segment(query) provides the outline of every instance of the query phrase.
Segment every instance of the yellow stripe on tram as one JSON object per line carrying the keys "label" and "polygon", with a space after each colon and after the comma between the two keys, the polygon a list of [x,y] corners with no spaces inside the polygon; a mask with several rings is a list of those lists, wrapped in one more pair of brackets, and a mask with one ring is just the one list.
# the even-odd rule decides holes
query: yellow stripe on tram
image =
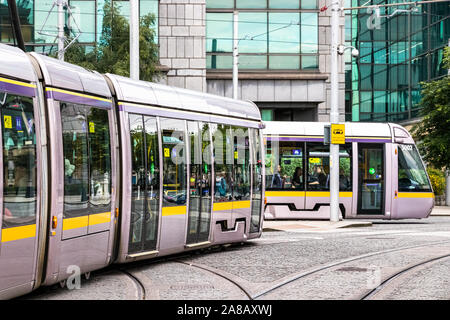
{"label": "yellow stripe on tram", "polygon": [[218,202],[213,204],[213,211],[228,211],[233,209],[233,202],[229,201],[231,202]]}
{"label": "yellow stripe on tram", "polygon": [[111,220],[111,212],[106,212],[102,213],[89,215],[89,226],[105,223],[109,223]]}
{"label": "yellow stripe on tram", "polygon": [[63,230],[70,230],[78,228],[87,227],[89,224],[89,216],[87,215],[85,216],[77,217],[73,218],[69,218],[63,219]]}
{"label": "yellow stripe on tram", "polygon": [[242,201],[234,201],[233,204],[233,209],[239,209],[250,208],[251,205],[250,200],[246,200]]}
{"label": "yellow stripe on tram", "polygon": [[172,207],[163,207],[162,210],[162,216],[166,216],[181,215],[185,215],[187,207],[185,206],[174,206]]}
{"label": "yellow stripe on tram", "polygon": [[305,191],[266,191],[266,196],[271,197],[305,197]]}
{"label": "yellow stripe on tram", "polygon": [[[308,191],[310,192],[306,192],[306,196],[309,197],[330,197],[330,192],[320,192]],[[353,195],[353,193],[351,192],[339,192],[339,197],[346,198],[351,198]]]}
{"label": "yellow stripe on tram", "polygon": [[398,198],[433,198],[434,196],[434,194],[432,193],[409,193],[407,192],[403,193],[399,192],[398,194]]}
{"label": "yellow stripe on tram", "polygon": [[0,81],[2,82],[9,83],[21,86],[33,88],[37,88],[35,87],[37,86],[29,83],[13,80],[0,77]]}
{"label": "yellow stripe on tram", "polygon": [[234,201],[222,202],[218,202],[213,204],[213,211],[230,211],[234,209],[241,209],[250,208],[251,204],[250,200],[245,200],[241,201]]}
{"label": "yellow stripe on tram", "polygon": [[36,224],[32,224],[34,225],[31,225],[16,227],[2,229],[2,233],[1,242],[6,242],[36,237]]}

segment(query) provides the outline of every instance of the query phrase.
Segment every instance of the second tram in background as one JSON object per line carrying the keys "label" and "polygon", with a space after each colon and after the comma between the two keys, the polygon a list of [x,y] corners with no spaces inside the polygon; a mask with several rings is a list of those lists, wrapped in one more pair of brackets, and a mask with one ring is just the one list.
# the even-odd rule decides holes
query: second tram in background
{"label": "second tram in background", "polygon": [[[389,219],[428,218],[434,205],[434,194],[423,162],[412,138],[406,129],[399,125],[390,123],[345,123],[346,143],[340,146],[339,169],[339,188],[340,216],[344,218]],[[286,127],[286,122],[274,122],[267,122],[263,133],[266,146],[266,196],[265,219],[329,219],[330,215],[329,162],[329,145],[324,145],[324,126],[328,123],[308,122],[295,122]]]}

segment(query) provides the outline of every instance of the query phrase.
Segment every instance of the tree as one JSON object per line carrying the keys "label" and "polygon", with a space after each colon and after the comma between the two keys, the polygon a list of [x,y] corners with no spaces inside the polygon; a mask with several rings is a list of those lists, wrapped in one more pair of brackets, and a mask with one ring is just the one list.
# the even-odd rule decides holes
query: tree
{"label": "tree", "polygon": [[[422,108],[421,115],[423,117],[422,121],[413,128],[413,134],[416,140],[420,142],[418,145],[421,153],[426,161],[436,168],[450,170],[450,80],[450,76],[445,76],[441,79],[426,83],[421,83],[422,87],[422,98],[419,104]],[[450,69],[450,48],[446,47],[444,51],[443,68]]]}
{"label": "tree", "polygon": [[[65,53],[65,61],[79,65],[88,69],[95,70],[101,73],[111,73],[129,77],[129,62],[130,58],[129,49],[129,24],[126,18],[120,15],[119,8],[110,0],[106,0],[103,9],[104,13],[102,29],[102,34],[100,40],[91,52],[86,52],[86,48],[78,43],[71,46]],[[160,76],[156,68],[158,64],[158,47],[154,40],[155,36],[155,17],[152,13],[140,18],[140,33],[139,37],[140,57],[140,80],[152,81],[154,77]]]}

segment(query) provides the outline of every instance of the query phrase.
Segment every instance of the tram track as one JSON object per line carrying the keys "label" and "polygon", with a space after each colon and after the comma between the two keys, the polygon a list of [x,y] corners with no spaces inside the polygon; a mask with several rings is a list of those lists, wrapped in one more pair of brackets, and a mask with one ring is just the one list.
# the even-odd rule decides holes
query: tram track
{"label": "tram track", "polygon": [[136,277],[126,270],[125,270],[122,268],[116,270],[124,274],[131,279],[136,286],[137,288],[138,295],[138,299],[136,300],[145,300],[146,298],[146,290],[144,284]]}
{"label": "tram track", "polygon": [[300,279],[303,279],[310,276],[326,270],[329,270],[335,267],[347,264],[348,263],[366,259],[372,257],[379,255],[408,250],[424,247],[435,246],[437,245],[450,243],[450,240],[443,241],[439,241],[425,244],[392,249],[378,251],[365,254],[348,258],[320,266],[299,274],[297,274],[287,279],[275,284],[268,288],[252,296],[252,299],[255,300],[265,295],[283,287],[287,285]]}
{"label": "tram track", "polygon": [[[193,262],[184,261],[179,259],[171,259],[171,262],[176,262],[200,269],[207,271],[228,281],[238,288],[247,296],[249,300],[256,300],[268,294],[284,287],[289,284],[301,279],[304,279],[323,271],[330,270],[338,266],[380,255],[432,246],[436,246],[450,243],[450,239],[443,241],[438,241],[425,244],[404,247],[378,251],[347,258],[334,262],[322,265],[301,273],[296,274],[289,278],[274,284],[263,290],[253,293],[251,292],[250,288],[247,288],[232,277],[228,276],[217,269]],[[443,256],[435,257],[426,261],[421,262],[413,266],[400,271],[399,273],[404,273],[413,268],[444,258],[450,257],[450,253]],[[396,277],[394,276],[390,277],[380,284],[381,287],[391,278]],[[369,295],[370,293],[364,295],[362,299]]]}
{"label": "tram track", "polygon": [[418,268],[422,267],[437,261],[445,259],[450,258],[450,254],[444,255],[425,260],[413,265],[403,269],[397,272],[390,276],[382,282],[378,286],[362,296],[359,300],[371,300],[377,295],[378,295],[386,288],[401,277],[407,274],[416,272]]}

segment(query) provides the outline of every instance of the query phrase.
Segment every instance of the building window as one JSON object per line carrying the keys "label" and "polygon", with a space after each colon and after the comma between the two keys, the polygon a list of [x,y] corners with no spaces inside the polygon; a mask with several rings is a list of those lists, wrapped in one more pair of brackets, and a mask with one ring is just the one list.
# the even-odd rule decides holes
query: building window
{"label": "building window", "polygon": [[238,9],[239,13],[238,35],[239,39],[239,69],[268,70],[318,70],[318,13],[316,0],[301,1],[297,0],[267,0],[263,1],[249,0],[231,0],[225,1],[207,0],[206,31],[207,69],[232,69],[233,33],[233,11]]}

